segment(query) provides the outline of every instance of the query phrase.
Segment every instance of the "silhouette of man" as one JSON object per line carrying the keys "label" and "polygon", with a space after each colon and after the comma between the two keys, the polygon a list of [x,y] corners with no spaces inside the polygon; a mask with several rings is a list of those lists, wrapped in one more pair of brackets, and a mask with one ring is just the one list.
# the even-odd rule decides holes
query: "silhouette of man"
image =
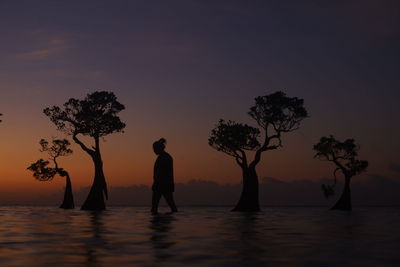
{"label": "silhouette of man", "polygon": [[152,206],[151,213],[157,213],[158,209],[159,202],[162,196],[163,196],[170,208],[172,212],[178,212],[173,198],[174,187],[173,166],[173,159],[165,150],[165,145],[166,141],[163,137],[161,139],[153,143],[153,149],[155,154],[158,155],[154,167],[153,184],[152,189],[153,193],[152,200]]}

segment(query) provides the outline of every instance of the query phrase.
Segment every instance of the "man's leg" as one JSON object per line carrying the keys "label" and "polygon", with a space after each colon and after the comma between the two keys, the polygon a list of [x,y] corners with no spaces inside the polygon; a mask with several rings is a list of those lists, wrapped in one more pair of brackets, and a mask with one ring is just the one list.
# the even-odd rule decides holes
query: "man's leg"
{"label": "man's leg", "polygon": [[153,191],[152,198],[152,206],[151,211],[152,213],[156,213],[158,212],[158,208],[159,202],[161,198],[161,192],[155,191]]}
{"label": "man's leg", "polygon": [[173,194],[172,192],[164,192],[163,195],[172,212],[176,212],[178,211],[176,205],[174,201]]}

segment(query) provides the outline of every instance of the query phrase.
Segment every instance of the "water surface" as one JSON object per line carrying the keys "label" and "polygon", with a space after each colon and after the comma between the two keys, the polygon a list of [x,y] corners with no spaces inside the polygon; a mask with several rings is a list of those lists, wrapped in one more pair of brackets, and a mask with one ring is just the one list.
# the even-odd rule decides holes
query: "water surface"
{"label": "water surface", "polygon": [[265,207],[261,213],[252,214],[232,213],[225,207],[183,207],[178,214],[149,215],[148,208],[134,207],[111,207],[100,214],[77,210],[64,210],[53,207],[28,207],[0,206],[0,266],[120,266],[125,265],[152,266],[184,266],[188,265],[207,266],[244,266],[249,265],[288,266],[378,266],[400,266],[400,208],[357,208],[351,213],[336,211],[328,211],[323,208],[283,207]]}

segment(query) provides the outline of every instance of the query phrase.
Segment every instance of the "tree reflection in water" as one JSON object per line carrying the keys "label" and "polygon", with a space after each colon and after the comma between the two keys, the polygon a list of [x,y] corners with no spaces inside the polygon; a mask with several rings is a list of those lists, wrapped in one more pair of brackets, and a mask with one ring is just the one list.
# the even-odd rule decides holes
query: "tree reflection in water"
{"label": "tree reflection in water", "polygon": [[103,212],[96,211],[88,212],[90,219],[90,223],[88,231],[90,232],[86,244],[86,266],[98,266],[100,262],[102,262],[101,258],[102,256],[102,250],[107,249],[107,241],[102,234],[105,232],[104,227],[103,216],[104,216]]}
{"label": "tree reflection in water", "polygon": [[265,246],[262,233],[260,233],[260,214],[251,212],[249,213],[243,213],[238,216],[234,222],[234,225],[236,228],[237,237],[241,244],[241,248],[237,251],[238,255],[237,255],[241,262],[246,263],[257,263],[262,262],[260,258],[266,253]]}
{"label": "tree reflection in water", "polygon": [[221,251],[220,259],[222,265],[227,264],[238,265],[236,264],[251,265],[263,265],[265,259],[270,253],[269,248],[274,241],[269,238],[267,233],[264,232],[264,224],[266,223],[263,219],[263,213],[243,212],[245,213],[230,213],[226,218],[221,221],[222,224],[217,234],[221,243],[220,246],[221,246],[227,249]]}

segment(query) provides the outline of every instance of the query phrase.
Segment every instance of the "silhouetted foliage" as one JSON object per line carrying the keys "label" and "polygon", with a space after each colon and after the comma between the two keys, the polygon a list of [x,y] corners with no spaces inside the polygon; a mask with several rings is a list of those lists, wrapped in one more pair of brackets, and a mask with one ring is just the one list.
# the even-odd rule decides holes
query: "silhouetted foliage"
{"label": "silhouetted foliage", "polygon": [[218,124],[216,128],[211,131],[211,135],[209,139],[209,145],[217,150],[225,153],[236,158],[240,158],[239,152],[245,150],[254,150],[260,147],[260,143],[257,139],[260,134],[260,130],[256,128],[249,126],[245,124],[238,123],[231,121],[225,121],[221,119]]}
{"label": "silhouetted foliage", "polygon": [[47,167],[49,165],[49,161],[46,161],[42,159],[38,159],[35,163],[32,163],[27,169],[33,172],[33,175],[37,180],[42,181],[49,181],[53,179],[57,173],[56,169],[55,168]]}
{"label": "silhouetted foliage", "polygon": [[[296,97],[287,97],[285,93],[279,91],[268,95],[255,98],[255,105],[250,108],[249,114],[263,131],[264,137],[263,142],[258,141],[261,135],[261,130],[245,124],[237,123],[233,121],[226,121],[221,119],[212,131],[208,141],[210,146],[235,158],[236,161],[243,171],[243,189],[241,197],[234,211],[259,211],[258,186],[258,179],[255,167],[260,162],[262,153],[269,150],[273,150],[282,146],[282,134],[293,131],[298,129],[302,120],[309,116],[303,105],[303,100]],[[253,160],[249,161],[245,151],[255,151],[255,155]]]}
{"label": "silhouetted foliage", "polygon": [[[45,109],[44,112],[57,127],[57,129],[71,135],[73,139],[83,150],[89,154],[93,161],[95,168],[95,175],[92,187],[86,200],[81,209],[90,210],[101,210],[105,209],[104,195],[108,199],[107,186],[103,170],[103,165],[100,150],[100,138],[116,132],[122,132],[126,125],[121,121],[117,114],[126,107],[117,101],[117,97],[111,92],[101,91],[97,91],[87,95],[83,100],[71,98],[61,107],[55,106]],[[94,145],[90,148],[79,139],[78,135],[88,136],[94,139]]]}
{"label": "silhouetted foliage", "polygon": [[42,138],[39,142],[41,146],[40,151],[47,153],[54,164],[54,168],[47,166],[51,163],[43,159],[40,159],[30,165],[27,169],[33,172],[33,176],[40,181],[51,181],[57,174],[62,177],[66,177],[66,184],[64,196],[64,200],[60,207],[61,208],[69,209],[74,208],[74,204],[72,191],[72,187],[69,175],[67,171],[59,167],[57,159],[62,156],[66,156],[71,155],[73,151],[69,148],[70,142],[66,139],[53,139],[50,146],[48,141]]}
{"label": "silhouetted foliage", "polygon": [[342,142],[337,140],[331,135],[328,137],[321,137],[319,142],[312,148],[317,152],[314,157],[321,160],[333,162],[336,166],[334,173],[334,185],[322,185],[322,189],[325,196],[328,197],[334,195],[334,188],[336,184],[336,172],[341,171],[345,178],[345,187],[341,197],[332,209],[351,210],[350,181],[352,177],[365,171],[368,166],[368,161],[357,159],[359,146],[354,143],[354,139],[347,139]]}
{"label": "silhouetted foliage", "polygon": [[[0,116],[4,115],[0,113]],[[1,122],[2,122],[1,118],[0,121]]]}

